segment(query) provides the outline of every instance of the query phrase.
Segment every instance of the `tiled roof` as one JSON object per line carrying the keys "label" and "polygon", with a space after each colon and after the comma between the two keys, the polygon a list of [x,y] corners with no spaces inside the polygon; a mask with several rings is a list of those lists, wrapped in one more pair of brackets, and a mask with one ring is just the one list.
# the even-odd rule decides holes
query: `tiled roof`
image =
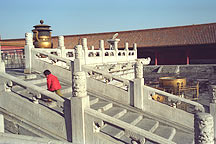
{"label": "tiled roof", "polygon": [[[122,41],[120,41],[118,46],[123,48],[126,41],[127,42],[129,43],[129,47],[132,47],[133,43],[137,43],[138,48],[139,47],[154,47],[177,46],[191,45],[210,44],[216,44],[216,23],[208,23],[210,24],[191,25],[187,26],[169,27],[165,28],[149,29],[138,30],[126,31],[115,32],[99,33],[88,34],[72,35],[66,35],[64,36],[65,40],[65,47],[68,48],[72,48],[77,44],[79,43],[81,37],[82,38],[87,38],[88,42],[88,47],[92,46],[92,45],[96,48],[100,47],[99,46],[99,40],[104,40],[105,42],[105,48],[108,48],[108,44],[106,40],[112,37],[115,33],[119,33],[118,38]],[[54,45],[54,47],[58,47],[58,40],[56,35],[52,38]],[[23,44],[25,42],[24,39],[17,39],[13,42],[18,42],[18,41]],[[8,42],[12,42],[14,41],[12,40],[2,40]]]}
{"label": "tiled roof", "polygon": [[24,48],[24,47],[10,46],[1,46],[1,50],[19,50]]}
{"label": "tiled roof", "polygon": [[119,33],[118,37],[121,41],[119,43],[119,47],[124,47],[124,43],[127,42],[129,43],[129,47],[132,47],[133,43],[137,43],[138,48],[139,47],[153,47],[174,46],[190,45],[209,44],[216,44],[216,23],[212,23],[208,24],[204,24],[196,25],[184,26],[172,27],[164,28],[140,30],[126,31],[115,32],[103,33],[90,34],[76,35],[71,35],[65,36],[65,46],[69,48],[71,48],[78,44],[80,38],[87,38],[88,40],[88,46],[94,45],[97,49],[99,46],[99,40],[103,39],[105,42],[105,47],[108,47],[108,42],[107,44],[106,40],[112,37],[115,33]]}

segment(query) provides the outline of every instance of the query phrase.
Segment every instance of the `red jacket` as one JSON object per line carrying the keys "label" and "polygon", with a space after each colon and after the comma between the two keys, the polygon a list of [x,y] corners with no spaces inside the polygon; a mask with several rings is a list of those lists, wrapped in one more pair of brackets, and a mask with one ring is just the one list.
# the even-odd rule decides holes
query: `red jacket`
{"label": "red jacket", "polygon": [[57,77],[51,74],[50,73],[47,77],[47,87],[49,91],[54,91],[62,88],[61,87],[61,86]]}

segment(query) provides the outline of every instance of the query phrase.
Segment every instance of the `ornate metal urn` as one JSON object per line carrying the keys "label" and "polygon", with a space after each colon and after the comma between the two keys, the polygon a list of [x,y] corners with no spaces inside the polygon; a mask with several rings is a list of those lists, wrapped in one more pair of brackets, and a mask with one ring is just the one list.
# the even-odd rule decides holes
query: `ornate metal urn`
{"label": "ornate metal urn", "polygon": [[40,21],[41,24],[39,25],[35,25],[34,28],[36,28],[32,30],[33,34],[33,38],[34,42],[33,43],[36,49],[37,48],[52,48],[53,46],[53,44],[51,40],[51,31],[53,30],[49,29],[51,27],[48,25],[43,24],[44,22],[45,21],[41,20]]}

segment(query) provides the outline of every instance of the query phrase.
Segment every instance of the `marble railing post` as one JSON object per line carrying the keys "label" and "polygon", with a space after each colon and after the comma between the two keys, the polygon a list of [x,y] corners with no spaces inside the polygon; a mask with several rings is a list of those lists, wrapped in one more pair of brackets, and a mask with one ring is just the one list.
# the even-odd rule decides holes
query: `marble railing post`
{"label": "marble railing post", "polygon": [[133,45],[133,50],[135,51],[134,55],[136,59],[137,57],[137,44],[135,42]]}
{"label": "marble railing post", "polygon": [[25,39],[26,43],[24,48],[25,54],[25,68],[24,72],[27,73],[31,73],[32,59],[31,49],[34,48],[33,41],[32,33],[26,33],[25,35]]}
{"label": "marble railing post", "polygon": [[58,36],[58,48],[61,49],[61,57],[66,58],[66,54],[64,42],[64,36]]}
{"label": "marble railing post", "polygon": [[0,47],[0,72],[5,72],[5,64],[2,60],[1,51],[1,44]]}
{"label": "marble railing post", "polygon": [[82,45],[84,52],[84,56],[85,64],[87,64],[88,60],[88,51],[87,42],[87,38],[82,38]]}
{"label": "marble railing post", "polygon": [[0,116],[0,133],[4,133],[4,117],[1,113]]}
{"label": "marble railing post", "polygon": [[86,132],[85,128],[89,126],[86,126],[85,123],[85,116],[84,112],[85,108],[90,107],[89,104],[89,96],[87,96],[86,77],[85,72],[81,71],[77,72],[74,72],[72,77],[73,77],[72,89],[71,108],[72,126],[72,142],[74,143],[85,144],[86,142]]}
{"label": "marble railing post", "polygon": [[101,51],[102,63],[104,63],[105,52],[104,45],[104,40],[99,40],[99,48]]}
{"label": "marble railing post", "polygon": [[83,50],[82,45],[76,45],[75,48],[75,58],[73,62],[72,60],[71,67],[72,69],[72,73],[79,71],[81,71],[82,65],[83,64],[84,64]]}
{"label": "marble railing post", "polygon": [[126,42],[125,45],[126,57],[127,61],[129,61],[128,57],[129,53],[128,42]]}
{"label": "marble railing post", "polygon": [[194,116],[194,132],[195,144],[214,144],[214,131],[213,126],[214,124],[212,115],[208,113],[196,113]]}
{"label": "marble railing post", "polygon": [[143,65],[141,60],[137,59],[134,67],[135,75],[135,79],[133,80],[134,82],[134,106],[141,109],[145,108],[143,107],[144,103],[143,105],[144,100],[143,89],[144,82],[143,73]]}
{"label": "marble railing post", "polygon": [[214,137],[216,140],[216,85],[210,85],[209,87],[210,101],[210,108],[209,106],[210,110],[210,114],[213,116],[214,120]]}

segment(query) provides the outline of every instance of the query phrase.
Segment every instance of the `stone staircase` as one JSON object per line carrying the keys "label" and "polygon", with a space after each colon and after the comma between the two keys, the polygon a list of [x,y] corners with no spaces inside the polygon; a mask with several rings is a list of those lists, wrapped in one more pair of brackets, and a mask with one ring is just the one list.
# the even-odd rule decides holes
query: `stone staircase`
{"label": "stone staircase", "polygon": [[158,73],[178,73],[179,71],[179,66],[177,65],[164,65],[160,66],[160,67],[157,72]]}
{"label": "stone staircase", "polygon": [[[172,141],[179,144],[192,144],[193,142],[193,133],[189,133],[179,130],[160,121],[156,119],[153,119],[143,115],[140,113],[125,107],[116,104],[109,100],[103,99],[97,97],[93,94],[89,94],[90,100],[90,108],[107,115],[115,118],[132,125],[157,135],[164,138]],[[104,123],[100,129],[100,132],[114,138],[115,139],[124,143],[131,143],[131,138],[129,138],[127,133],[121,128],[115,126],[110,123]],[[36,74],[31,74],[31,76],[20,76],[20,78],[32,84],[34,84],[45,89],[46,89],[46,78],[39,74],[35,73]],[[32,99],[31,93],[30,93],[25,89],[19,86],[14,86],[11,91],[31,101]],[[39,104],[50,108],[58,113],[63,114],[63,109],[57,106],[55,102],[54,101],[50,103],[44,101],[40,99]],[[62,86],[62,92],[65,98],[70,98],[72,94],[71,93],[72,91],[71,84],[66,83],[62,81],[60,81],[60,82]],[[147,140],[144,144],[153,144],[155,143]]]}

